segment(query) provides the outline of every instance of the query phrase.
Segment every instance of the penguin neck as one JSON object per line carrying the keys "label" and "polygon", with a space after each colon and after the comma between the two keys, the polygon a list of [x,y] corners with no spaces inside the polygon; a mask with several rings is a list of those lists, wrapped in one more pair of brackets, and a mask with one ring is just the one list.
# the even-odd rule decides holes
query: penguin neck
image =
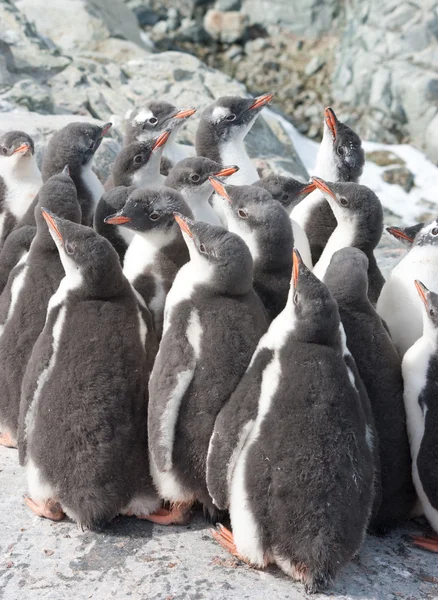
{"label": "penguin neck", "polygon": [[143,187],[147,187],[153,189],[159,189],[163,185],[165,177],[160,174],[160,168],[162,153],[163,153],[162,149],[159,149],[154,152],[152,152],[148,162],[140,169],[133,174],[130,185],[133,185],[140,188]]}
{"label": "penguin neck", "polygon": [[182,189],[181,192],[190,209],[192,210],[195,221],[200,221],[216,225],[221,225],[221,222],[217,214],[210,204],[209,199],[212,194],[212,189],[210,184],[208,181],[196,189]]}
{"label": "penguin neck", "polygon": [[312,192],[306,197],[302,200],[297,203],[293,208],[291,212],[291,218],[295,221],[304,229],[309,221],[311,215],[322,203],[327,202],[322,192],[317,189]]}
{"label": "penguin neck", "polygon": [[250,185],[259,180],[259,175],[246,150],[244,142],[244,138],[247,132],[245,130],[244,134],[235,139],[228,142],[221,143],[219,147],[220,161],[223,166],[228,165],[236,165],[239,167],[239,171],[238,171],[227,178],[227,184],[234,185]]}
{"label": "penguin neck", "polygon": [[338,181],[338,169],[337,169],[334,157],[334,150],[333,141],[330,133],[324,130],[324,134],[317,153],[316,162],[313,172],[315,175],[329,182],[334,182]]}
{"label": "penguin neck", "polygon": [[[104,193],[104,188],[96,174],[92,169],[92,160],[86,164],[80,167],[79,174],[79,178],[75,172],[71,172],[71,176],[76,185],[77,188],[85,187],[91,200],[91,211],[94,215],[94,209]],[[82,201],[81,207],[82,209],[84,203]]]}
{"label": "penguin neck", "polygon": [[336,228],[330,237],[324,249],[318,262],[314,267],[313,272],[320,280],[323,280],[330,263],[335,252],[346,247],[354,246],[356,225],[354,221],[340,220]]}
{"label": "penguin neck", "polygon": [[6,185],[5,203],[8,210],[19,220],[26,212],[42,183],[42,177],[37,165],[35,155],[23,156],[18,155],[14,160],[13,156],[9,159],[0,159],[0,175],[3,179]]}
{"label": "penguin neck", "polygon": [[164,148],[163,155],[165,157],[170,161],[172,165],[177,163],[191,155],[190,151],[190,147],[176,142],[180,127],[176,127],[172,132]]}
{"label": "penguin neck", "polygon": [[423,346],[429,347],[431,354],[437,353],[438,345],[438,330],[434,324],[433,324],[423,308],[422,312],[423,316],[423,336],[419,339],[423,341]]}
{"label": "penguin neck", "polygon": [[[123,272],[130,282],[148,267],[154,263],[158,255],[163,252],[177,240],[178,232],[173,224],[169,229],[165,230],[160,229],[150,230],[146,232],[136,232],[125,254],[124,267]],[[180,243],[184,244],[183,239]]]}
{"label": "penguin neck", "polygon": [[227,212],[225,213],[228,227],[228,230],[232,233],[236,234],[242,238],[250,250],[254,265],[254,269],[259,266],[263,259],[260,249],[261,241],[256,231],[246,225],[236,221],[235,217],[228,218]]}

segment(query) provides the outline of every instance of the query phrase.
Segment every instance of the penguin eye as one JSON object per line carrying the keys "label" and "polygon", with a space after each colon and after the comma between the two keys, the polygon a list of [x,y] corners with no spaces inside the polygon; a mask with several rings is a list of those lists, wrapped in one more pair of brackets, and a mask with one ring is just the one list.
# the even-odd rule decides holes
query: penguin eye
{"label": "penguin eye", "polygon": [[299,292],[295,292],[294,296],[293,297],[293,301],[296,306],[298,303],[299,298],[298,293]]}
{"label": "penguin eye", "polygon": [[66,243],[65,246],[64,246],[67,253],[67,254],[72,255],[74,253],[74,249],[72,245],[68,243]]}
{"label": "penguin eye", "polygon": [[241,217],[243,219],[247,219],[248,217],[248,212],[244,209],[239,209],[238,212],[239,217]]}
{"label": "penguin eye", "polygon": [[141,164],[143,162],[143,158],[142,155],[136,155],[134,158],[134,163],[139,164]]}
{"label": "penguin eye", "polygon": [[431,232],[434,236],[438,234],[438,228],[433,228]]}
{"label": "penguin eye", "polygon": [[337,151],[337,153],[341,156],[343,156],[345,154],[345,150],[343,146],[338,146]]}
{"label": "penguin eye", "polygon": [[347,198],[343,197],[339,197],[341,198],[339,200],[342,206],[348,206],[349,202]]}
{"label": "penguin eye", "polygon": [[288,199],[288,195],[287,193],[283,193],[280,200],[283,202],[286,202]]}
{"label": "penguin eye", "polygon": [[194,173],[190,175],[190,180],[195,183],[199,182],[200,178],[199,174],[195,173]]}
{"label": "penguin eye", "polygon": [[148,121],[151,125],[156,125],[158,121],[159,120],[155,117],[151,117]]}
{"label": "penguin eye", "polygon": [[2,149],[2,153],[5,155],[9,154],[8,153],[8,151],[7,147],[3,147]]}
{"label": "penguin eye", "polygon": [[199,249],[201,253],[206,253],[206,249],[204,245],[205,244],[200,244]]}
{"label": "penguin eye", "polygon": [[429,313],[430,317],[434,317],[435,315],[435,311],[432,307],[429,311]]}
{"label": "penguin eye", "polygon": [[153,222],[154,221],[158,220],[160,216],[159,213],[155,212],[154,212],[150,214],[150,218]]}
{"label": "penguin eye", "polygon": [[95,142],[96,141],[92,140],[89,146],[89,149],[92,150],[93,150],[95,146]]}
{"label": "penguin eye", "polygon": [[230,121],[234,121],[236,119],[236,115],[232,113],[228,115],[227,114],[226,120],[232,122]]}

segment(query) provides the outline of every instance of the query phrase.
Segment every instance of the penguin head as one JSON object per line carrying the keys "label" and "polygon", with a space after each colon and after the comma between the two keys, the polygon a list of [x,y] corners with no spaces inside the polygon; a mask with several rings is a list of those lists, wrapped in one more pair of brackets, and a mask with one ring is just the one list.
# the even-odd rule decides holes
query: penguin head
{"label": "penguin head", "polygon": [[415,237],[412,245],[412,249],[419,247],[426,246],[438,246],[438,219],[435,220],[423,226],[420,230]]}
{"label": "penguin head", "polygon": [[164,186],[160,190],[156,190],[144,188],[140,189],[135,189],[129,196],[123,208],[116,213],[105,218],[105,223],[115,225],[120,225],[126,227],[146,236],[149,236],[152,231],[159,231],[164,234],[171,230],[176,232],[180,231],[174,217],[174,213],[184,214],[182,215],[192,218],[192,213],[183,197],[178,191]]}
{"label": "penguin head", "polygon": [[380,200],[372,190],[365,186],[351,182],[347,183],[342,182],[330,183],[316,177],[312,178],[317,187],[324,195],[331,207],[339,225],[352,227],[354,231],[354,245],[363,250],[374,249],[380,241],[383,230],[383,210]]}
{"label": "penguin head", "polygon": [[[155,170],[159,174],[161,156],[165,145],[169,141],[170,131],[167,130],[151,139],[139,142],[136,141],[123,148],[117,156],[112,168],[113,181],[115,186],[128,186],[133,185],[142,186],[149,175],[153,178]],[[152,157],[156,158],[155,162]]]}
{"label": "penguin head", "polygon": [[276,200],[290,213],[294,206],[306,197],[310,193],[316,189],[314,182],[304,183],[291,177],[287,177],[275,174],[272,174],[252,184],[256,186],[262,187],[270,193],[275,200]]}
{"label": "penguin head", "polygon": [[423,304],[423,319],[424,335],[431,334],[436,338],[436,331],[438,328],[438,294],[430,290],[419,280],[415,280],[414,283],[420,298]]}
{"label": "penguin head", "polygon": [[387,232],[399,241],[406,247],[411,248],[417,234],[424,227],[424,223],[419,223],[419,224],[403,228],[399,227],[391,226],[386,228]]}
{"label": "penguin head", "polygon": [[42,168],[43,181],[47,181],[48,178],[57,173],[61,172],[65,165],[69,165],[70,172],[73,177],[79,174],[84,167],[91,166],[94,155],[101,143],[104,136],[108,133],[112,126],[112,123],[107,123],[102,126],[84,122],[72,122],[54,134],[50,140],[44,153]]}
{"label": "penguin head", "polygon": [[100,298],[107,298],[115,295],[128,286],[122,272],[118,255],[109,241],[100,235],[91,228],[61,217],[41,206],[41,211],[49,229],[51,235],[57,247],[67,278],[74,280],[76,284],[80,284],[81,293]]}
{"label": "penguin head", "polygon": [[134,109],[127,117],[125,125],[125,132],[124,143],[127,145],[135,141],[143,141],[154,138],[165,130],[177,131],[197,110],[193,108],[183,109],[178,109],[170,103],[163,101],[151,101],[144,106]]}
{"label": "penguin head", "polygon": [[349,304],[354,307],[363,302],[368,302],[368,266],[369,262],[367,256],[360,250],[354,247],[347,247],[339,250],[333,254],[330,264],[324,276],[324,282],[337,301],[343,304]]}
{"label": "penguin head", "polygon": [[204,157],[189,157],[178,162],[170,171],[165,181],[165,185],[180,191],[185,195],[192,194],[196,195],[204,192],[208,198],[213,191],[209,181],[210,176],[225,178],[233,174],[240,169],[236,166],[223,167],[217,162]]}
{"label": "penguin head", "polygon": [[336,180],[344,182],[357,182],[362,173],[365,161],[365,155],[360,137],[349,127],[337,118],[332,108],[327,107],[324,112],[324,120],[323,139],[322,146],[326,148],[331,155],[331,159],[336,169]]}
{"label": "penguin head", "polygon": [[326,285],[315,276],[304,264],[298,250],[294,247],[291,286],[287,304],[285,310],[292,310],[294,325],[293,333],[294,337],[304,342],[328,345],[333,345],[339,342],[339,334],[340,318],[337,304]]}
{"label": "penguin head", "polygon": [[175,214],[175,219],[179,225],[190,254],[190,261],[198,273],[205,273],[204,280],[218,292],[234,295],[246,294],[252,287],[253,277],[253,263],[250,251],[244,241],[237,235],[221,227],[198,221],[196,222],[180,214]]}
{"label": "penguin head", "polygon": [[4,134],[0,139],[0,174],[6,178],[15,171],[18,176],[20,171],[28,165],[34,157],[35,150],[33,141],[31,137],[25,133],[20,131],[11,131]]}

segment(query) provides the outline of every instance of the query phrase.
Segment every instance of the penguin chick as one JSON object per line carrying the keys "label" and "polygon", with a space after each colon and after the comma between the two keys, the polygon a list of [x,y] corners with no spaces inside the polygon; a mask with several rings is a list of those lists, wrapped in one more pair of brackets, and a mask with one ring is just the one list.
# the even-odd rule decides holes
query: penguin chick
{"label": "penguin chick", "polygon": [[313,181],[328,201],[337,221],[337,225],[325,247],[321,256],[313,271],[318,278],[323,279],[334,253],[341,248],[352,246],[362,250],[368,258],[368,277],[369,281],[368,294],[371,303],[375,306],[385,281],[378,266],[373,252],[380,241],[383,229],[383,209],[380,201],[373,191],[365,186],[353,183],[328,183],[317,177],[313,177]]}
{"label": "penguin chick", "polygon": [[274,94],[268,93],[254,99],[229,96],[221,97],[203,111],[196,135],[196,151],[198,156],[203,156],[215,161],[224,166],[235,164],[239,167],[239,171],[229,178],[229,183],[250,185],[259,179],[258,173],[247,153],[244,143],[244,139],[254,124],[262,109],[271,102]]}
{"label": "penguin chick", "polygon": [[236,166],[222,167],[219,163],[203,157],[191,157],[183,160],[176,164],[171,170],[165,181],[165,186],[178,190],[183,196],[188,205],[192,211],[195,220],[206,222],[215,225],[220,225],[220,220],[217,214],[209,203],[209,200],[213,192],[209,179],[210,176],[222,177],[229,177],[240,169]]}
{"label": "penguin chick", "polygon": [[120,513],[145,518],[160,506],[149,474],[147,441],[147,381],[156,346],[147,309],[141,309],[132,287],[123,275],[117,253],[108,241],[90,228],[62,219],[43,208],[43,213],[59,253],[66,274],[49,303],[45,326],[35,345],[24,377],[20,410],[19,451],[21,464],[26,465],[30,497],[25,502],[38,515],[57,520],[65,513],[82,527],[97,530]]}
{"label": "penguin chick", "polygon": [[345,248],[336,252],[333,256],[324,278],[325,283],[337,302],[349,349],[354,359],[370,400],[376,429],[379,448],[381,481],[381,504],[377,514],[373,515],[371,525],[374,530],[383,533],[389,528],[409,518],[416,498],[411,475],[411,461],[406,426],[406,415],[403,400],[403,383],[400,358],[392,340],[383,323],[367,296],[368,280],[367,274],[368,260],[363,252],[355,248]]}
{"label": "penguin chick", "polygon": [[36,162],[34,143],[31,137],[22,131],[11,131],[0,137],[0,179],[3,183],[0,193],[0,249],[2,248],[7,237],[29,208],[42,184],[42,177]]}
{"label": "penguin chick", "polygon": [[161,496],[175,504],[162,523],[181,522],[182,504],[190,506],[196,499],[212,514],[216,512],[206,487],[206,464],[208,447],[216,416],[235,388],[245,371],[257,344],[267,327],[263,306],[252,288],[252,259],[249,250],[240,237],[222,228],[191,220],[178,215],[177,219],[190,252],[190,261],[181,268],[166,299],[163,336],[149,384],[150,402],[148,429],[152,471],[155,483]]}
{"label": "penguin chick", "polygon": [[[336,182],[352,182],[357,183],[362,173],[365,161],[365,156],[360,137],[349,127],[337,118],[332,108],[327,107],[324,112],[323,138],[318,151],[314,174],[324,180]],[[303,229],[308,237],[311,249],[313,265],[319,260],[326,245],[337,224],[336,219],[330,206],[321,191],[315,191],[295,206],[291,216]]]}
{"label": "penguin chick", "polygon": [[416,236],[419,232],[424,226],[424,223],[420,223],[415,225],[403,228],[392,226],[386,228],[387,232],[402,243],[409,250],[414,242]]}
{"label": "penguin chick", "polygon": [[217,418],[210,443],[207,461],[207,485],[215,504],[222,509],[229,507],[233,534],[222,527],[214,536],[225,548],[259,569],[274,562],[289,576],[304,583],[306,592],[318,592],[328,587],[339,570],[357,554],[363,541],[372,506],[374,465],[367,439],[367,426],[358,393],[343,359],[339,315],[336,303],[326,287],[306,267],[295,250],[293,266],[293,279],[286,307],[271,324],[268,331],[259,343],[250,365],[235,391]]}
{"label": "penguin chick", "polygon": [[11,272],[6,288],[0,299],[0,312],[3,316],[2,321],[0,343],[0,378],[2,393],[0,401],[0,430],[7,434],[11,445],[16,445],[21,388],[24,373],[34,345],[44,326],[48,302],[58,287],[63,275],[63,270],[57,249],[49,233],[41,212],[41,206],[43,202],[59,215],[78,223],[81,217],[75,186],[71,178],[66,174],[52,176],[41,189],[35,216],[37,224],[36,233],[28,254]]}
{"label": "penguin chick", "polygon": [[123,273],[142,297],[151,312],[157,337],[161,339],[165,300],[178,271],[189,259],[189,253],[179,227],[174,218],[176,212],[192,218],[192,213],[181,195],[176,191],[163,186],[161,190],[145,189],[133,189],[121,210],[105,219],[107,225],[130,231],[134,235],[125,255]]}
{"label": "penguin chick", "polygon": [[[421,337],[408,349],[403,358],[402,367],[404,382],[404,399],[407,417],[407,423],[413,467],[412,471],[415,488],[425,517],[438,535],[438,460],[437,454],[438,432],[438,412],[436,391],[438,372],[438,294],[430,290],[418,280],[415,280],[415,287],[423,307],[423,332]],[[429,551],[438,552],[438,536],[428,536],[414,536],[414,544]]]}
{"label": "penguin chick", "polygon": [[245,242],[249,248],[254,262],[254,288],[265,306],[269,319],[274,319],[283,309],[286,303],[288,293],[292,260],[293,236],[291,223],[284,208],[263,188],[252,186],[236,186],[222,184],[219,180],[212,177],[210,181],[223,202],[224,212],[229,230],[239,235]]}
{"label": "penguin chick", "polygon": [[401,357],[422,336],[423,328],[423,305],[414,285],[414,281],[418,278],[428,287],[433,287],[438,279],[438,219],[423,227],[414,239],[411,249],[393,269],[383,287],[377,303],[377,312],[386,323]]}

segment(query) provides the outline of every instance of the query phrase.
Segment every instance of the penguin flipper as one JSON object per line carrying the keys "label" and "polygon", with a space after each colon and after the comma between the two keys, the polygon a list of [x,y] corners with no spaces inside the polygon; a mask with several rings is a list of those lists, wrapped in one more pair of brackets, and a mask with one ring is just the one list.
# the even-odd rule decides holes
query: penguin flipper
{"label": "penguin flipper", "polygon": [[438,448],[436,442],[436,428],[433,427],[432,419],[429,420],[426,415],[425,426],[425,430],[418,454],[417,459],[417,465],[418,473],[424,492],[433,508],[438,512]]}
{"label": "penguin flipper", "polygon": [[26,225],[11,232],[5,241],[0,253],[0,293],[2,293],[7,283],[10,272],[20,260],[24,253],[28,252],[32,241],[36,233],[36,227],[34,226]]}

